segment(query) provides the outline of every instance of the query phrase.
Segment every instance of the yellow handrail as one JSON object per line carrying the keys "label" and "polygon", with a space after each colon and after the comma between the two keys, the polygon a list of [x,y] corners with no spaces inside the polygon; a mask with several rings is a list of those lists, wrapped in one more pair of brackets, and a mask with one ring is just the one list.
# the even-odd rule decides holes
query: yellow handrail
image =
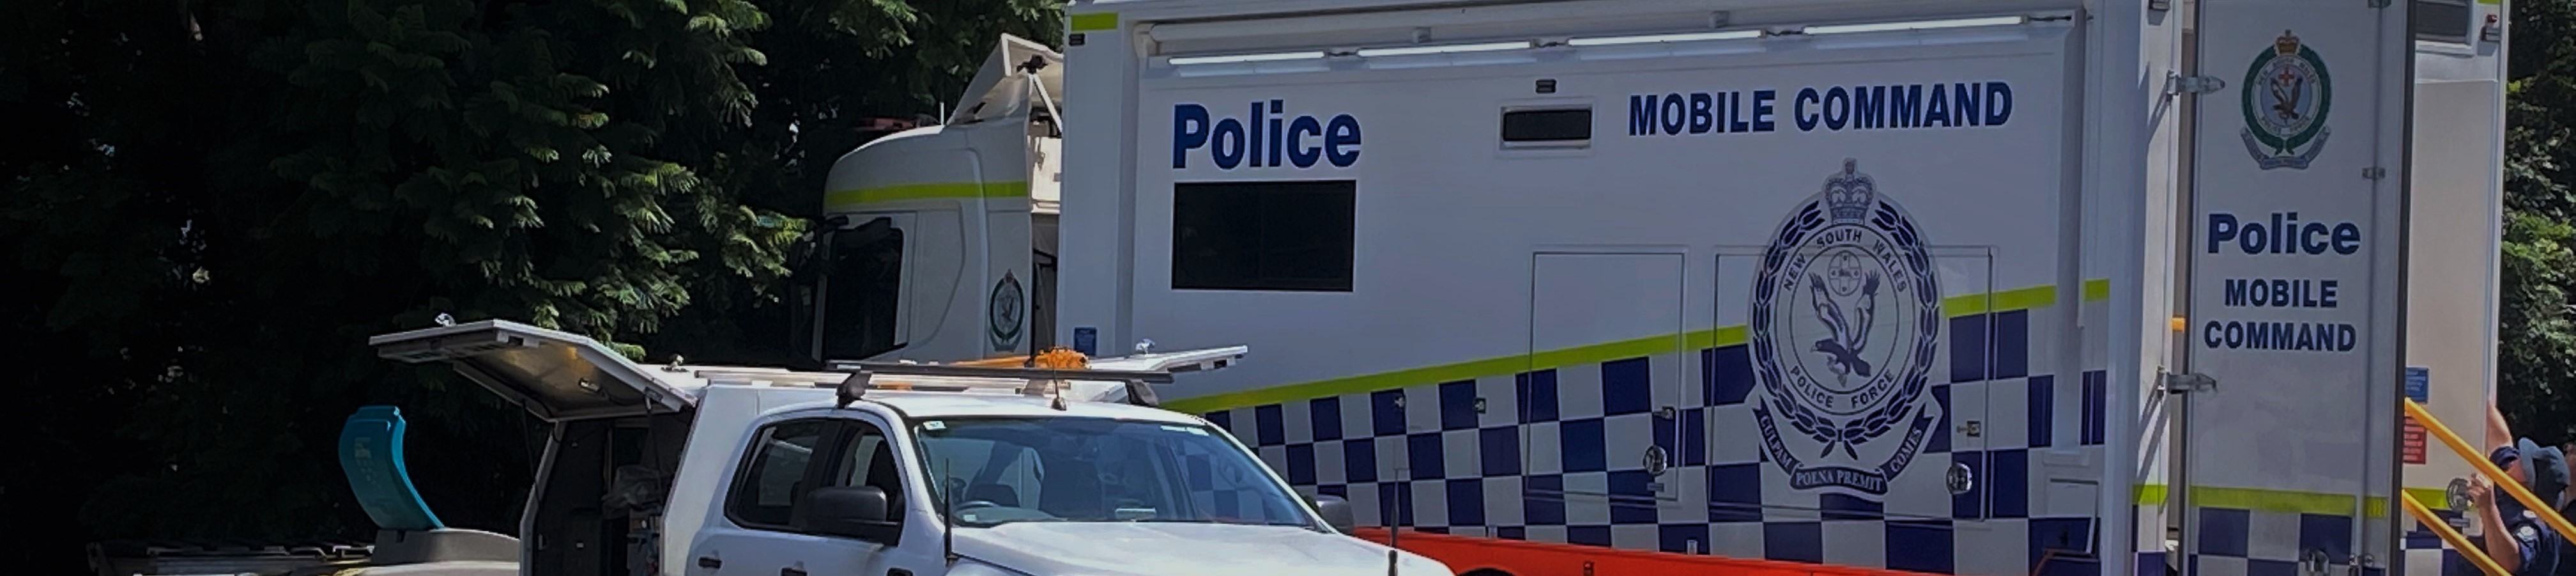
{"label": "yellow handrail", "polygon": [[2510,576],[2506,571],[2484,552],[2483,548],[2470,543],[2467,539],[2428,509],[2420,502],[2412,498],[2400,498],[2408,513],[2434,533],[2464,557],[2490,576]]}
{"label": "yellow handrail", "polygon": [[[2556,503],[2542,501],[2505,473],[2435,418],[2417,402],[2410,398],[2405,400],[2404,406],[2408,416],[2414,419],[2466,460],[2480,472],[2493,480],[2496,488],[2507,492],[2539,516],[2561,535],[2576,534],[2576,529],[2556,511]],[[2524,455],[2527,462],[2530,455]]]}

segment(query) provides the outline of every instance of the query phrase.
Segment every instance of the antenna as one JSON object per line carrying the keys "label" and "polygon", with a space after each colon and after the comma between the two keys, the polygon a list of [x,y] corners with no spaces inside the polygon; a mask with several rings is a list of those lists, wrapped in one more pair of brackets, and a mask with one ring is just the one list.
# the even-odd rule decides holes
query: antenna
{"label": "antenna", "polygon": [[941,470],[938,475],[941,479],[939,483],[944,502],[941,508],[943,518],[942,535],[943,557],[947,563],[953,564],[960,558],[954,550],[953,537],[955,522],[954,510],[957,490],[950,487],[947,482],[953,469],[953,461],[948,458],[941,458]]}

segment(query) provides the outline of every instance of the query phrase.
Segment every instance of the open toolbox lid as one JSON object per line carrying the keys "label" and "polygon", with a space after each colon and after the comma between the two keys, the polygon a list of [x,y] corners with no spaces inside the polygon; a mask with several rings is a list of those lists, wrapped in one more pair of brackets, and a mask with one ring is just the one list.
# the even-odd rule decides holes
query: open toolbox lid
{"label": "open toolbox lid", "polygon": [[696,386],[683,387],[654,376],[652,369],[640,366],[591,338],[507,321],[488,320],[374,336],[368,341],[380,357],[409,363],[446,362],[456,371],[549,422],[673,413],[694,407]]}

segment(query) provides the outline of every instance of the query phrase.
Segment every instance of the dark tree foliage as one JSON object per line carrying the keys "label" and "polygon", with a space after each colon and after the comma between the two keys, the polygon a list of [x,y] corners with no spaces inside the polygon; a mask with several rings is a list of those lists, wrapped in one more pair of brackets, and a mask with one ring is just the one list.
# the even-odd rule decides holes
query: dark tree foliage
{"label": "dark tree foliage", "polygon": [[2576,212],[2576,172],[2567,139],[2576,124],[2576,0],[2542,0],[2513,3],[2507,124],[2506,198],[2499,335],[2499,404],[2517,433],[2552,445],[2576,439],[2576,299]]}
{"label": "dark tree foliage", "polygon": [[342,420],[360,404],[398,403],[413,421],[413,470],[432,504],[451,525],[510,531],[542,438],[530,418],[443,372],[380,361],[363,343],[372,334],[430,326],[433,316],[510,319],[708,358],[773,356],[789,330],[779,304],[786,250],[818,207],[829,162],[859,143],[863,119],[936,113],[1004,32],[1053,43],[1062,13],[1050,0],[25,0],[0,21],[0,252],[14,288],[0,319],[20,402],[4,430],[19,441],[0,477],[0,516],[45,530],[12,541],[1,561],[43,574],[77,570],[81,543],[103,538],[361,536],[373,528],[352,504],[332,449]]}

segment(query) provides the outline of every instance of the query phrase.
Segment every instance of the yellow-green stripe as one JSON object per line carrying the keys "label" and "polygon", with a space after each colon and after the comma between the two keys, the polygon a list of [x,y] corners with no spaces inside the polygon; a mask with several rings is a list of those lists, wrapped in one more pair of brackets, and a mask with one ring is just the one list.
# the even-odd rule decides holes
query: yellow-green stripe
{"label": "yellow-green stripe", "polygon": [[1023,198],[1029,196],[1029,185],[1024,181],[1009,182],[912,184],[834,191],[826,193],[825,206],[832,206],[912,200],[991,198]]}
{"label": "yellow-green stripe", "polygon": [[[1516,355],[1205,396],[1166,401],[1165,408],[1190,414],[1340,395],[1367,393],[1407,386],[1447,382],[1608,361],[1676,351],[1674,335],[1663,335],[1539,352],[1531,355]],[[2024,310],[2055,305],[2057,292],[2055,286],[2040,286],[1997,292],[1956,296],[1945,299],[1943,308],[1956,318],[1992,311]],[[1680,334],[1681,345],[1693,349],[1743,344],[1747,342],[1746,328],[1740,325]],[[2087,280],[2083,291],[2085,300],[2108,299],[2108,280]]]}
{"label": "yellow-green stripe", "polygon": [[[2317,492],[2200,486],[2192,488],[2191,496],[2192,504],[2197,507],[2235,509],[2269,512],[2348,516],[2353,510],[2353,495]],[[2404,490],[2406,496],[2434,510],[2449,509],[2445,490],[2429,488],[2409,488]],[[2136,503],[2140,505],[2164,505],[2170,494],[2168,486],[2160,484],[2144,484],[2136,488]],[[2377,518],[2385,517],[2389,512],[2387,498],[2370,497],[2363,506],[2366,517]]]}
{"label": "yellow-green stripe", "polygon": [[1112,12],[1096,13],[1074,14],[1070,17],[1070,30],[1074,32],[1084,32],[1114,30],[1118,27],[1118,15]]}

